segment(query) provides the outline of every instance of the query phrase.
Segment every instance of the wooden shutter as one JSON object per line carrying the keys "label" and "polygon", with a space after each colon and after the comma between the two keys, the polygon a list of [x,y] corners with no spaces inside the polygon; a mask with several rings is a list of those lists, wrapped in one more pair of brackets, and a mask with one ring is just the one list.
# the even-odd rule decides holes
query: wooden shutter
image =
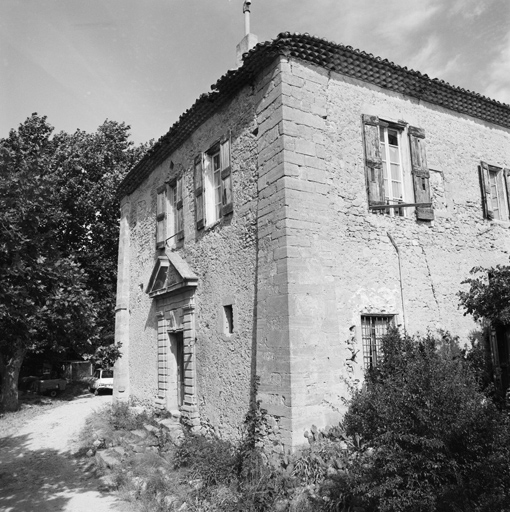
{"label": "wooden shutter", "polygon": [[156,246],[160,247],[164,246],[166,238],[166,186],[162,186],[157,189],[157,196],[156,219]]}
{"label": "wooden shutter", "polygon": [[220,141],[220,151],[221,173],[221,190],[222,198],[221,215],[223,216],[233,212],[232,183],[231,163],[230,146],[231,146],[230,139],[230,134]]}
{"label": "wooden shutter", "polygon": [[[431,203],[430,180],[430,175],[427,164],[425,145],[425,133],[423,129],[411,126],[408,131],[409,135],[410,149],[412,169],[412,176],[416,203]],[[416,218],[422,220],[434,220],[434,215],[433,210],[431,206],[418,206],[416,209]]]}
{"label": "wooden shutter", "polygon": [[506,188],[507,203],[508,211],[508,220],[510,220],[510,169],[506,168],[502,170],[503,174],[503,178],[505,182]]}
{"label": "wooden shutter", "polygon": [[489,166],[486,162],[482,161],[480,163],[480,178],[482,193],[482,201],[485,219],[494,220],[494,213],[492,205],[491,189],[490,182],[490,175]]}
{"label": "wooden shutter", "polygon": [[380,144],[379,117],[373,116],[363,115],[364,147],[365,145],[365,168],[369,206],[385,205],[384,176],[383,178],[382,160],[380,150]]}
{"label": "wooden shutter", "polygon": [[202,155],[195,156],[194,167],[194,182],[195,204],[195,214],[196,226],[198,230],[203,229],[205,224],[204,191],[203,168],[203,159]]}
{"label": "wooden shutter", "polygon": [[183,207],[183,178],[182,176],[177,179],[176,184],[176,207],[175,211],[176,217],[176,235],[178,240],[182,240],[184,237]]}

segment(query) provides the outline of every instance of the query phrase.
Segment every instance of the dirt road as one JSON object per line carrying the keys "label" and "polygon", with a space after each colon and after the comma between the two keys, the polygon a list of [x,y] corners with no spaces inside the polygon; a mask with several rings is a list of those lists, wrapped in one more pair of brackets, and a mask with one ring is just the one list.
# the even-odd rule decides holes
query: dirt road
{"label": "dirt road", "polygon": [[14,432],[2,432],[0,423],[0,512],[124,512],[131,509],[128,503],[118,501],[112,494],[105,494],[98,491],[99,482],[92,472],[84,470],[83,465],[72,455],[78,446],[78,436],[87,416],[94,410],[99,408],[111,401],[111,395],[96,397],[88,395],[63,403],[61,406],[44,411]]}

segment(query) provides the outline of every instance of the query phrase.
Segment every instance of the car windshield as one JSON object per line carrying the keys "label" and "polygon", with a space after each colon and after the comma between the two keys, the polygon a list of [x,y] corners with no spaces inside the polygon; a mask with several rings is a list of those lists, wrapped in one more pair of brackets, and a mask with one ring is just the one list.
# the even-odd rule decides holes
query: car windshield
{"label": "car windshield", "polygon": [[97,369],[94,373],[94,378],[100,378],[100,371],[98,370]]}
{"label": "car windshield", "polygon": [[104,370],[102,373],[102,378],[113,378],[113,371],[111,370]]}

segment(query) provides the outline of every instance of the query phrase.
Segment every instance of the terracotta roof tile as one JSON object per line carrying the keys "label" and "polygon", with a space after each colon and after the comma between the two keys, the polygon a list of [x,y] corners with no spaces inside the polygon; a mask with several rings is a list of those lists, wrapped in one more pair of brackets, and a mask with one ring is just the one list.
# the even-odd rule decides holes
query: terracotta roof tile
{"label": "terracotta roof tile", "polygon": [[309,35],[285,32],[280,34],[275,40],[257,44],[253,49],[243,55],[244,61],[242,67],[236,70],[230,70],[211,86],[212,92],[200,96],[192,107],[184,112],[166,134],[162,136],[148,153],[128,174],[119,187],[119,196],[131,193],[148,176],[155,166],[159,164],[181,145],[198,127],[234,94],[245,85],[251,82],[261,69],[268,65],[278,56],[285,56],[313,63],[326,69],[422,100],[505,127],[510,129],[510,106],[458,87],[453,86],[439,79],[431,79],[426,75],[397,65],[389,61],[365,52]]}

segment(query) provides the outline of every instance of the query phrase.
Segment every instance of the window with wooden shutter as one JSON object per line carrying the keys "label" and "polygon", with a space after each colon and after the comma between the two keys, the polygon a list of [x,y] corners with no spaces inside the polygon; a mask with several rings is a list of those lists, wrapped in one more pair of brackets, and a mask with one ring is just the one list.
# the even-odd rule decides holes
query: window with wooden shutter
{"label": "window with wooden shutter", "polygon": [[222,140],[220,144],[221,175],[221,196],[222,200],[221,205],[221,215],[225,216],[233,211],[232,186],[231,161],[230,154],[230,134]]}
{"label": "window with wooden shutter", "polygon": [[369,207],[385,205],[385,201],[384,180],[380,147],[379,117],[373,116],[363,115],[364,144],[365,148],[365,166],[368,198],[369,202]]}
{"label": "window with wooden shutter", "polygon": [[205,196],[204,191],[203,168],[203,159],[202,154],[195,156],[194,165],[194,183],[195,205],[195,216],[196,228],[199,230],[205,226],[205,213],[204,202]]}
{"label": "window with wooden shutter", "polygon": [[415,196],[416,210],[416,218],[420,220],[434,220],[434,215],[431,203],[430,180],[430,173],[427,164],[425,145],[425,133],[423,129],[410,126],[408,130],[409,136],[412,171],[412,176]]}
{"label": "window with wooden shutter", "polygon": [[156,247],[159,248],[164,247],[166,238],[167,221],[166,194],[166,186],[162,186],[157,189],[156,223]]}
{"label": "window with wooden shutter", "polygon": [[494,166],[482,161],[480,163],[480,177],[482,193],[482,200],[485,219],[494,220],[509,220],[510,205],[509,201],[510,195],[510,179],[509,170]]}

